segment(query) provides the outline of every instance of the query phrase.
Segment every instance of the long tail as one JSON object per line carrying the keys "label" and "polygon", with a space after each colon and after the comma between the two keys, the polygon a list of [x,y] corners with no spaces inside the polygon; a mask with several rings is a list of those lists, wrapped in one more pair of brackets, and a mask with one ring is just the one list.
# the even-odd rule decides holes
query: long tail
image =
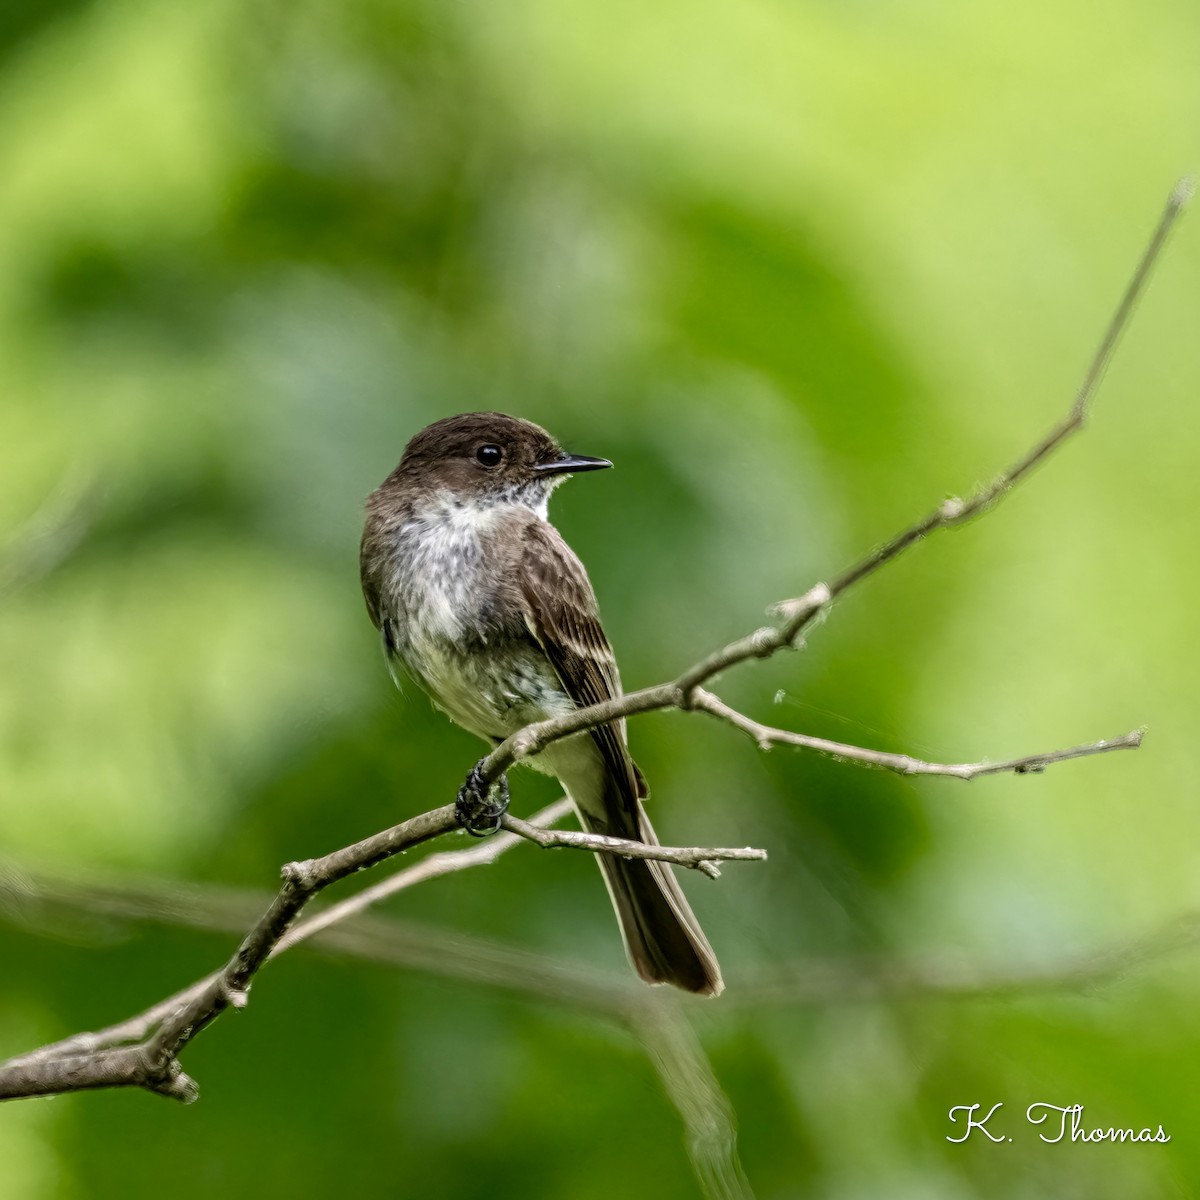
{"label": "long tail", "polygon": [[[711,996],[720,995],[724,986],[716,958],[668,863],[600,854],[596,855],[616,913],[630,961],[641,978],[651,984],[671,984],[688,991]],[[640,803],[637,831],[602,828],[581,809],[576,809],[587,830],[658,844],[658,839]]]}

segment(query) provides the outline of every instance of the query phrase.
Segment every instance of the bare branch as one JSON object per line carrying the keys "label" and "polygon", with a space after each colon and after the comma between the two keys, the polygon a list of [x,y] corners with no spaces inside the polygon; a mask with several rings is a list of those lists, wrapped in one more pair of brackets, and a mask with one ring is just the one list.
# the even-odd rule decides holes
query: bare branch
{"label": "bare branch", "polygon": [[[537,840],[526,833],[505,832],[482,840],[468,849],[439,852],[342,901],[330,906],[289,930],[272,951],[271,958],[337,923],[345,920],[416,884],[474,866],[493,864],[499,857],[525,840]],[[538,812],[526,823],[531,831],[556,824],[572,811],[571,802],[564,797]]]}
{"label": "bare branch", "polygon": [[[554,741],[616,719],[650,711],[673,708],[689,710],[696,706],[696,690],[729,668],[756,659],[767,658],[784,649],[795,648],[802,633],[839,595],[892,561],[936,530],[962,524],[993,507],[1024,477],[1084,423],[1091,400],[1171,230],[1192,192],[1190,179],[1176,185],[1097,348],[1067,416],[1006,471],[965,500],[949,497],[927,515],[827,583],[817,583],[799,598],[779,602],[771,607],[781,623],[760,628],[702,659],[671,682],[641,689],[602,703],[580,708],[564,716],[532,724],[507,737],[480,765],[482,777],[492,783],[513,763],[536,754]],[[1079,756],[1059,751],[1061,757]]]}
{"label": "bare branch", "polygon": [[[468,850],[437,855],[293,928],[293,922],[310,899],[332,883],[427,840],[458,829],[453,805],[427,813],[323,858],[285,865],[283,886],[224,968],[135,1018],[97,1034],[79,1035],[0,1064],[0,1099],[106,1087],[136,1086],[188,1102],[199,1093],[194,1083],[182,1072],[177,1056],[190,1041],[229,1007],[244,1007],[252,978],[272,957],[303,940],[322,933],[328,937],[331,927],[398,891],[446,873],[491,862],[524,839],[546,848],[562,847],[699,866],[715,861],[763,859],[766,851],[664,847],[582,833],[547,833],[540,825],[561,819],[570,806],[564,799],[544,810],[530,823],[506,816],[507,834]],[[245,914],[238,913],[234,923],[244,929]]]}
{"label": "bare branch", "polygon": [[737,711],[706,690],[698,689],[694,698],[694,707],[715,716],[747,734],[763,750],[782,744],[818,751],[838,760],[887,770],[906,775],[944,776],[968,781],[981,776],[1005,773],[1027,774],[1038,773],[1055,763],[1122,749],[1137,749],[1142,743],[1144,731],[1136,730],[1116,738],[1064,749],[995,762],[983,761],[972,763],[939,763],[926,761],[902,754],[887,753],[764,725]]}
{"label": "bare branch", "polygon": [[[430,855],[423,860],[289,928],[269,954],[268,961],[301,942],[418,883],[476,865],[488,865],[526,839],[515,834],[503,833],[463,850],[446,851]],[[112,887],[94,884],[43,885],[35,898],[68,905],[104,915],[159,919],[172,915],[185,923],[211,929],[242,929],[262,904],[261,899],[237,907],[232,921],[217,921],[210,904],[203,908],[200,920],[193,919],[196,913],[190,893],[174,886],[167,897],[162,888]],[[70,1055],[88,1054],[145,1040],[167,1017],[196,1000],[215,982],[219,972],[214,972],[135,1016],[95,1032],[80,1033],[5,1062],[3,1069]],[[563,797],[530,818],[530,825],[552,825],[571,812],[570,802]]]}
{"label": "bare branch", "polygon": [[145,1048],[153,1069],[167,1072],[180,1050],[228,1007],[244,1007],[252,979],[308,900],[322,889],[352,873],[374,865],[402,851],[457,828],[454,805],[448,805],[409,820],[361,842],[318,859],[288,864],[283,868],[284,883],[270,907],[244,939],[228,963],[199,994],[162,1022]]}
{"label": "bare branch", "polygon": [[0,1099],[101,1087],[139,1086],[189,1103],[198,1093],[194,1084],[183,1072],[176,1058],[182,1048],[229,1007],[241,1008],[246,1003],[250,982],[308,900],[327,885],[419,843],[458,828],[453,804],[422,815],[320,859],[285,865],[283,885],[267,910],[249,932],[225,967],[186,993],[183,1003],[162,1020],[143,1044],[81,1055],[28,1056],[0,1065]]}
{"label": "bare branch", "polygon": [[[0,1064],[0,1099],[9,1098],[2,1093],[10,1081],[9,1072],[54,1059],[98,1054],[109,1049],[141,1042],[169,1016],[200,995],[216,978],[218,973],[214,972],[190,986],[158,1002],[138,1015],[95,1032],[83,1032],[9,1059]],[[26,1091],[13,1091],[13,1097],[34,1094]],[[120,915],[139,915],[125,912]],[[94,892],[90,898],[95,903]]]}
{"label": "bare branch", "polygon": [[741,1164],[736,1146],[736,1124],[733,1107],[725,1094],[695,1032],[678,1001],[672,996],[655,995],[652,1000],[639,1006],[631,1013],[629,1024],[659,1076],[663,1089],[682,1117],[688,1157],[706,1200],[753,1200],[753,1192]]}
{"label": "bare branch", "polygon": [[1180,180],[1172,191],[1149,241],[1132,274],[1094,354],[1067,416],[1013,465],[990,483],[979,488],[966,501],[953,497],[944,501],[926,517],[837,577],[829,586],[831,600],[861,579],[877,570],[934,530],[963,524],[995,505],[1021,480],[1085,423],[1091,401],[1138,301],[1143,293],[1172,228],[1192,194],[1193,184],[1190,179]]}
{"label": "bare branch", "polygon": [[187,1103],[197,1098],[198,1089],[173,1058],[160,1067],[142,1045],[101,1050],[91,1053],[40,1059],[33,1056],[7,1064],[0,1071],[0,1100],[58,1094],[84,1090],[136,1086]]}
{"label": "bare branch", "polygon": [[[483,984],[618,1017],[645,996],[645,988],[627,978],[553,960],[537,953],[506,946],[471,935],[363,913],[366,907],[419,882],[492,861],[527,839],[504,832],[463,850],[439,853],[348,899],[296,923],[272,954],[271,959],[303,942],[335,955],[423,971],[438,976]],[[242,932],[262,913],[270,898],[258,892],[216,886],[69,880],[34,876],[22,880],[22,894],[50,915],[57,911],[199,929],[211,932]],[[211,975],[142,1014],[97,1033],[81,1034],[9,1061],[10,1065],[98,1051],[145,1039],[157,1024],[212,981]],[[531,818],[531,823],[548,824],[565,816],[566,801],[557,801]]]}
{"label": "bare branch", "polygon": [[765,850],[748,847],[719,849],[694,847],[686,848],[667,847],[600,835],[574,831],[542,830],[506,813],[502,819],[503,827],[545,848],[567,847],[613,854],[623,857],[661,861],[692,868],[702,868],[704,864],[722,861],[764,861],[768,857]]}

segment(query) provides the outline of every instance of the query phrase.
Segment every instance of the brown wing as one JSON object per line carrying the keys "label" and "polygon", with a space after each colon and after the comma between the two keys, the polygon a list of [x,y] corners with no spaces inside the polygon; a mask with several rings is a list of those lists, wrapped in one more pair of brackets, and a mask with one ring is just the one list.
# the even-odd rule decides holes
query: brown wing
{"label": "brown wing", "polygon": [[[601,626],[595,596],[583,565],[553,527],[539,520],[525,525],[523,550],[518,567],[519,586],[529,630],[554,667],[566,692],[580,708],[622,695],[616,659]],[[634,821],[633,830],[637,829],[638,797],[646,795],[645,783],[628,753],[622,721],[597,726],[590,731]]]}

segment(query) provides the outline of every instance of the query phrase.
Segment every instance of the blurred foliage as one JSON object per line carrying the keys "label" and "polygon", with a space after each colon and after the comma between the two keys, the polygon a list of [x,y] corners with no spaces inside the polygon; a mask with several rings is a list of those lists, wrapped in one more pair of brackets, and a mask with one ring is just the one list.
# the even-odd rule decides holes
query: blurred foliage
{"label": "blurred foliage", "polygon": [[[628,685],[659,681],[954,492],[1010,461],[1061,413],[1173,178],[1197,162],[1197,10],[1181,0],[864,3],[438,4],[416,0],[14,1],[0,19],[0,843],[8,871],[104,872],[268,887],[279,862],[328,850],[451,796],[478,748],[412,692],[393,693],[357,593],[359,506],[417,428],[449,412],[498,407],[544,423],[576,450],[613,457],[620,469],[564,488],[555,515],[591,570]],[[1022,778],[913,782],[779,751],[767,756],[698,717],[646,716],[631,727],[664,838],[769,846],[771,862],[687,883],[736,994],[767,970],[823,956],[942,956],[994,972],[1061,965],[1200,905],[1195,517],[1200,496],[1200,352],[1194,338],[1200,238],[1186,220],[1116,361],[1088,432],[980,525],[933,541],[841,603],[802,655],[740,670],[722,692],[758,716],[819,734],[942,758],[1006,756],[1151,726],[1145,750]],[[244,1015],[225,1019],[188,1052],[204,1101],[187,1110],[138,1094],[90,1095],[0,1108],[4,1197],[256,1196],[355,1190],[360,1196],[694,1197],[680,1124],[637,1042],[593,1018],[410,972],[327,961],[300,951],[271,969]],[[1087,994],[703,1007],[697,1026],[738,1117],[745,1170],[761,1197],[1127,1197],[1200,1187],[1199,1109],[1187,1067],[1200,1041],[1195,955],[1183,953]],[[129,1015],[220,961],[228,936],[111,923],[48,932],[0,912],[0,1055]],[[603,888],[583,858],[518,851],[496,868],[420,887],[394,906],[401,915],[625,971]],[[1015,1123],[1030,1102],[1083,1103],[1095,1124],[1166,1125],[1169,1146],[1045,1146],[1025,1127],[1010,1145],[948,1143],[950,1105],[1000,1100]],[[519,777],[518,810],[552,795],[546,780]]]}

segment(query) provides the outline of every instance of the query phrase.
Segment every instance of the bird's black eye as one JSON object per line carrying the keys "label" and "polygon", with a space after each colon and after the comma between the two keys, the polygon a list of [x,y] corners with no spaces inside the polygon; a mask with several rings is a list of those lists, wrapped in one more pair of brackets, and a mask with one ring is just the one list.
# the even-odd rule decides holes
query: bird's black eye
{"label": "bird's black eye", "polygon": [[476,452],[476,457],[481,465],[490,468],[497,466],[502,461],[503,453],[500,446],[493,444],[486,444],[479,447]]}

